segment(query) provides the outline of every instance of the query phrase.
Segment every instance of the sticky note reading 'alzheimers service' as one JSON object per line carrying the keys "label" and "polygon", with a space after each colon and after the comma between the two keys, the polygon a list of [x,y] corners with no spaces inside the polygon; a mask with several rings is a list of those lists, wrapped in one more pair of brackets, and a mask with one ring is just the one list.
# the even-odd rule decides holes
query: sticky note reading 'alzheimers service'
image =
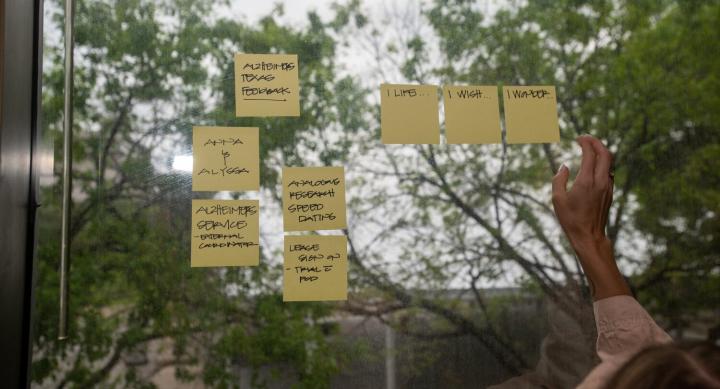
{"label": "sticky note reading 'alzheimers service'", "polygon": [[295,116],[300,116],[299,98],[298,55],[272,54],[235,54],[235,84],[236,116],[240,117]]}
{"label": "sticky note reading 'alzheimers service'", "polygon": [[214,191],[229,190],[233,191],[252,190],[259,190],[259,129],[252,127],[193,127],[193,162],[192,191]]}
{"label": "sticky note reading 'alzheimers service'", "polygon": [[496,86],[444,86],[443,91],[445,115],[446,141],[451,144],[480,144],[501,143],[502,139],[500,123],[498,95],[498,90]]}
{"label": "sticky note reading 'alzheimers service'", "polygon": [[284,167],[282,173],[283,197],[283,218],[285,231],[301,231],[339,229],[346,228],[344,167]]}
{"label": "sticky note reading 'alzheimers service'", "polygon": [[507,143],[543,143],[560,142],[557,109],[556,92],[554,86],[504,86],[503,95]]}
{"label": "sticky note reading 'alzheimers service'", "polygon": [[438,144],[440,139],[437,86],[429,85],[415,85],[381,84],[381,136],[383,144]]}
{"label": "sticky note reading 'alzheimers service'", "polygon": [[347,300],[347,273],[348,269],[347,256],[347,241],[345,236],[285,236],[284,259],[283,301],[316,301]]}
{"label": "sticky note reading 'alzheimers service'", "polygon": [[232,266],[256,266],[259,262],[259,200],[192,200],[191,267]]}

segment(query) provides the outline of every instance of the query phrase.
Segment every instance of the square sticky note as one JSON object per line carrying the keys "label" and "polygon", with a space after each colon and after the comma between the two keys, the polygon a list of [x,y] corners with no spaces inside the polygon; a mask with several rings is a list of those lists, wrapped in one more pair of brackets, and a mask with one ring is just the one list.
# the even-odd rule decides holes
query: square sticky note
{"label": "square sticky note", "polygon": [[235,54],[235,84],[236,116],[241,117],[300,116],[299,96],[298,59],[297,55],[273,54]]}
{"label": "square sticky note", "polygon": [[560,138],[557,110],[556,90],[554,86],[504,86],[503,95],[507,143],[515,144],[520,143],[546,143],[559,142]]}
{"label": "square sticky note", "polygon": [[252,127],[193,127],[193,158],[192,191],[218,191],[227,190],[232,191],[259,190],[259,129]]}
{"label": "square sticky note", "polygon": [[497,86],[443,86],[443,95],[445,114],[445,131],[447,143],[452,144],[484,144],[501,143],[502,139],[499,110],[498,91]]}
{"label": "square sticky note", "polygon": [[343,167],[284,167],[282,171],[283,201],[283,218],[285,231],[302,231],[339,229],[346,228],[345,180]]}
{"label": "square sticky note", "polygon": [[438,144],[440,139],[437,86],[429,85],[415,85],[381,84],[381,136],[383,144]]}
{"label": "square sticky note", "polygon": [[259,200],[192,200],[191,263],[191,267],[232,266],[256,266],[259,262]]}
{"label": "square sticky note", "polygon": [[347,300],[347,273],[348,269],[347,254],[347,241],[345,236],[285,236],[284,253],[283,301],[320,301]]}

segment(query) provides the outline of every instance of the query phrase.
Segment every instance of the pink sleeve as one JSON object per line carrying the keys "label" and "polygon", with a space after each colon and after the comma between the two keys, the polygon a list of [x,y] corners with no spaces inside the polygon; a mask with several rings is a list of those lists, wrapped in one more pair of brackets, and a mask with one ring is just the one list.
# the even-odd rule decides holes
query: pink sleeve
{"label": "pink sleeve", "polygon": [[639,351],[648,346],[672,341],[669,335],[659,327],[651,317],[633,297],[622,295],[599,300],[594,303],[594,312],[598,335],[596,347],[601,363],[593,369],[578,387],[582,389],[597,388],[602,388],[622,365]]}

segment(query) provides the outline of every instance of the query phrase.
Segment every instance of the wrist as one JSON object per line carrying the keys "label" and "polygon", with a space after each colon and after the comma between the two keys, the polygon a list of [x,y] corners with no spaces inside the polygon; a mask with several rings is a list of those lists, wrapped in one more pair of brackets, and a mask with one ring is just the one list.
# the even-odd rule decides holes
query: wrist
{"label": "wrist", "polygon": [[589,236],[578,239],[573,239],[571,242],[578,256],[585,274],[589,281],[591,286],[593,299],[597,300],[618,295],[631,295],[630,291],[623,277],[618,268],[615,260],[611,241],[605,235],[594,237]]}
{"label": "wrist", "polygon": [[588,235],[569,236],[572,247],[581,258],[586,256],[589,257],[599,257],[606,258],[609,256],[614,263],[614,256],[612,252],[612,241],[604,235],[594,235],[586,234]]}

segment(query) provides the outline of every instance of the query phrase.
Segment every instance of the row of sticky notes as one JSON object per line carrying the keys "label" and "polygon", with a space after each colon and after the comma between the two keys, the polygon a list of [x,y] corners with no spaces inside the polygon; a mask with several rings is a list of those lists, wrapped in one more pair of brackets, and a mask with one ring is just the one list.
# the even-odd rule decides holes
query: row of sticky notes
{"label": "row of sticky notes", "polygon": [[[433,85],[415,85],[381,84],[381,136],[383,144],[440,144],[440,132],[438,106],[438,87]],[[481,144],[502,143],[498,90],[497,86],[444,86],[442,90],[445,113],[445,132],[447,143],[454,144]],[[526,143],[547,143],[559,141],[559,130],[555,86],[503,86],[502,91],[507,144]]]}

